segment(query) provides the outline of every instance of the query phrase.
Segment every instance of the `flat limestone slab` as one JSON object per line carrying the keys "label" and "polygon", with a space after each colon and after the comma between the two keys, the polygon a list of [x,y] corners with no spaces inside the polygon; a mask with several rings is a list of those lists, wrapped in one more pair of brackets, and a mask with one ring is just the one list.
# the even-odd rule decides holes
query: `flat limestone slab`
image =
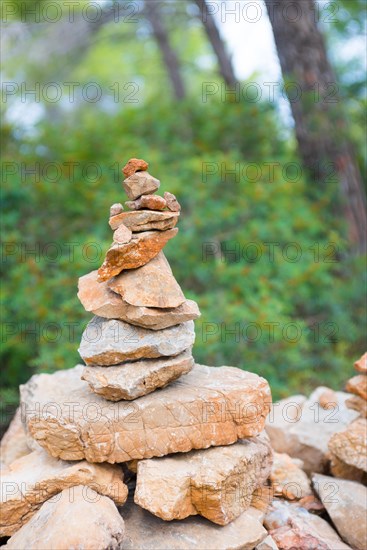
{"label": "flat limestone slab", "polygon": [[256,435],[262,431],[271,403],[270,389],[266,380],[254,374],[232,367],[211,367],[195,365],[191,372],[164,388],[130,402],[124,401],[112,403],[91,392],[87,382],[81,380],[83,366],[48,374],[34,375],[27,384],[20,386],[22,411],[27,429],[32,437],[53,456],[69,460],[79,460],[85,458],[91,462],[122,462],[209,447],[234,443],[239,439]]}
{"label": "flat limestone slab", "polygon": [[156,389],[161,388],[172,382],[184,374],[188,373],[192,368],[194,364],[194,360],[190,349],[174,357],[151,359],[124,363],[120,365],[109,367],[92,366],[84,368],[82,378],[89,383],[91,390],[109,400],[114,401],[119,401],[123,399],[132,400],[152,392]]}
{"label": "flat limestone slab", "polygon": [[225,526],[218,526],[201,517],[192,517],[179,521],[172,521],[168,522],[156,517],[133,503],[129,500],[125,506],[119,510],[124,519],[126,530],[126,535],[120,550],[237,550],[251,550],[267,536],[267,532],[262,525],[261,520],[262,513],[252,507],[240,515],[237,519]]}
{"label": "flat limestone slab", "polygon": [[232,445],[222,446],[171,455],[167,457],[142,460],[137,462],[137,481],[134,502],[164,520],[184,519],[189,516],[198,514],[219,525],[226,525],[250,507],[254,491],[263,485],[269,477],[272,464],[272,454],[269,439],[263,434],[257,437],[240,440]]}
{"label": "flat limestone slab", "polygon": [[114,230],[118,228],[122,223],[132,231],[133,233],[138,232],[156,230],[164,231],[175,227],[179,218],[179,212],[142,210],[138,211],[125,211],[111,217],[109,221],[110,228]]}
{"label": "flat limestone slab", "polygon": [[131,325],[120,320],[105,319],[100,317],[94,317],[87,326],[83,333],[79,350],[80,355],[87,365],[109,366],[118,364],[127,361],[152,358],[174,356],[189,348],[194,344],[195,339],[194,322],[190,321],[159,331],[155,331]]}

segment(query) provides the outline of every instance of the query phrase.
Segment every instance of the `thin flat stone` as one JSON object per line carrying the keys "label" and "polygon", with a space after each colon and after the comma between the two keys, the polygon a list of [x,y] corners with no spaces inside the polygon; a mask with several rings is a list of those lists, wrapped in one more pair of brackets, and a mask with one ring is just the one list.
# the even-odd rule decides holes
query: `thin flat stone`
{"label": "thin flat stone", "polygon": [[146,210],[141,210],[139,211],[126,211],[114,216],[110,218],[109,223],[110,227],[114,230],[118,228],[122,223],[132,231],[133,233],[138,232],[156,230],[162,230],[160,231],[171,229],[175,227],[179,218],[179,212],[158,211]]}
{"label": "thin flat stone", "polygon": [[176,236],[178,229],[176,228],[165,231],[148,231],[136,234],[132,238],[128,243],[124,244],[113,243],[109,250],[107,251],[105,259],[98,271],[98,278],[99,282],[103,282],[117,275],[126,269],[132,269],[137,268],[145,264],[155,257],[170,239]]}
{"label": "thin flat stone", "polygon": [[161,308],[174,308],[179,306],[185,302],[185,297],[179,285],[173,275],[168,262],[162,250],[155,258],[143,266],[137,269],[124,272],[108,282],[108,286],[112,291],[121,295],[124,301],[134,306]]}
{"label": "thin flat stone", "polygon": [[191,350],[188,350],[174,357],[154,359],[149,359],[133,362],[129,362],[107,368],[98,366],[85,367],[83,371],[82,379],[88,382],[92,391],[111,401],[132,400],[152,392],[157,389],[164,387],[192,369],[194,362],[193,358],[191,354]]}
{"label": "thin flat stone", "polygon": [[35,374],[26,385],[20,385],[21,401],[26,427],[32,437],[53,456],[69,460],[79,460],[85,458],[90,462],[126,462],[133,459],[141,459],[221,445],[228,445],[240,439],[257,435],[262,431],[270,408],[271,396],[269,385],[265,379],[254,374],[232,367],[211,367],[195,365],[191,371],[166,387],[132,401],[109,402],[90,391],[88,383],[80,379],[84,367],[79,366],[52,374]]}
{"label": "thin flat stone", "polygon": [[168,357],[177,355],[192,346],[195,340],[194,323],[190,321],[159,331],[153,331],[139,327],[133,326],[120,320],[112,320],[99,317],[94,317],[87,326],[83,333],[79,350],[80,355],[87,365],[96,365],[103,366],[116,365],[125,361],[131,361],[146,358]]}
{"label": "thin flat stone", "polygon": [[108,282],[99,283],[97,279],[98,273],[96,270],[79,278],[78,287],[78,297],[87,312],[92,312],[97,316],[103,317],[109,319],[119,319],[125,321],[130,324],[153,330],[160,330],[166,328],[188,321],[196,319],[200,316],[200,312],[196,302],[189,300],[185,300],[183,304],[175,308],[160,309],[156,308],[140,307],[133,306],[124,301],[120,295],[110,290],[108,286]]}

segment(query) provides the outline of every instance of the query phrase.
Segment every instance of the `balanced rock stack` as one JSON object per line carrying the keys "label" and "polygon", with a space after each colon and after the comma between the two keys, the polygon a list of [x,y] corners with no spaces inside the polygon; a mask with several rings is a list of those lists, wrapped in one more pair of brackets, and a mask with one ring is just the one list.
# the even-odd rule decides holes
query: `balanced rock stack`
{"label": "balanced rock stack", "polygon": [[[272,451],[264,427],[271,404],[270,388],[265,379],[240,369],[231,367],[211,367],[195,364],[191,353],[195,337],[193,321],[200,315],[197,304],[185,298],[163,253],[163,247],[178,231],[175,227],[180,215],[180,207],[173,194],[155,195],[161,183],[147,172],[148,163],[132,158],[123,169],[128,212],[119,204],[112,205],[109,223],[113,231],[113,242],[100,269],[80,278],[78,296],[86,310],[95,314],[83,334],[79,351],[86,364],[52,374],[37,374],[21,388],[21,406],[27,441],[33,452],[17,460],[28,462],[46,487],[53,475],[63,478],[41,499],[14,518],[14,497],[8,497],[12,528],[3,530],[3,534],[13,535],[6,548],[57,548],[184,549],[192,548],[235,549],[254,548],[268,535],[262,524],[270,497],[267,483],[272,465]],[[62,520],[67,521],[70,488],[76,488],[70,514],[84,516],[68,543],[63,538]],[[101,496],[94,500],[94,511],[80,496],[84,484]],[[26,464],[9,464],[9,479],[25,476]],[[130,496],[126,503],[127,493],[120,465],[130,477]],[[96,535],[94,524],[100,513],[100,543],[89,539]],[[40,460],[53,461],[47,480]],[[109,513],[112,500],[120,507],[118,517]],[[62,499],[54,503],[47,498],[61,492]],[[34,536],[38,537],[37,546],[31,544]],[[33,483],[28,493],[35,494]],[[112,491],[117,474],[116,490]]]}
{"label": "balanced rock stack", "polygon": [[124,211],[121,204],[116,204],[111,207],[109,224],[114,231],[112,244],[100,269],[80,278],[78,296],[86,310],[96,314],[83,333],[79,353],[87,365],[81,377],[88,382],[92,391],[112,401],[132,400],[165,386],[191,370],[194,363],[191,352],[195,337],[193,320],[200,315],[198,307],[194,301],[186,299],[172,272],[163,252],[163,246],[179,232],[175,227],[180,213],[180,206],[173,194],[167,193],[162,197],[155,194],[160,185],[159,180],[147,173],[148,163],[140,159],[131,159],[122,171],[127,177],[122,184],[130,200],[125,204],[134,210]]}

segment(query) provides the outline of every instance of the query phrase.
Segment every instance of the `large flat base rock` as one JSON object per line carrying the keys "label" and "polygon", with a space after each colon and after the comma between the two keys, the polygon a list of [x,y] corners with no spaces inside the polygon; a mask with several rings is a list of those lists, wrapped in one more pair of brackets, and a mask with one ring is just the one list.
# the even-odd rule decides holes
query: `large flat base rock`
{"label": "large flat base rock", "polygon": [[128,500],[127,504],[119,510],[124,519],[126,530],[126,536],[120,550],[237,550],[251,550],[267,536],[267,532],[263,527],[261,521],[262,514],[254,508],[250,508],[229,524],[225,526],[218,526],[201,517],[192,517],[179,521],[173,521],[167,522],[154,516]]}
{"label": "large flat base rock", "polygon": [[164,387],[192,369],[194,361],[190,349],[174,357],[151,359],[124,363],[120,365],[107,367],[96,366],[86,367],[83,369],[82,379],[87,381],[92,391],[111,401],[132,400],[150,393],[159,388]]}
{"label": "large flat base rock", "polygon": [[27,428],[33,438],[53,456],[69,460],[86,459],[91,462],[122,462],[209,447],[234,443],[239,439],[257,435],[262,431],[271,403],[270,389],[266,380],[254,374],[231,367],[211,367],[195,365],[191,372],[181,377],[167,387],[132,401],[109,402],[90,391],[88,383],[81,380],[82,367],[78,366],[72,369],[33,376],[28,383],[20,387],[22,410]]}

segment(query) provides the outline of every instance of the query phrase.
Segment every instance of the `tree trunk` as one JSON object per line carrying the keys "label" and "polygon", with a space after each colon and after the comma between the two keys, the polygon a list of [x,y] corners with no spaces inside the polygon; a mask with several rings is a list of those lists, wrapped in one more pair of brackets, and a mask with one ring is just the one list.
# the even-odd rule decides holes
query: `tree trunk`
{"label": "tree trunk", "polygon": [[265,0],[273,31],[287,93],[291,105],[300,155],[304,165],[319,190],[321,184],[328,184],[331,175],[335,175],[340,182],[343,206],[339,203],[336,210],[343,211],[348,224],[349,239],[353,247],[362,252],[366,250],[367,229],[366,216],[366,201],[359,168],[354,157],[351,146],[346,135],[346,126],[334,73],[327,58],[324,40],[317,26],[317,10],[313,0],[304,0],[298,3],[288,0]]}
{"label": "tree trunk", "polygon": [[204,26],[207,35],[217,58],[220,73],[224,81],[230,88],[234,88],[238,82],[238,80],[235,75],[231,58],[227,51],[224,43],[221,37],[214,18],[207,6],[205,0],[195,0],[195,2],[199,8],[200,12],[200,19]]}
{"label": "tree trunk", "polygon": [[158,2],[154,0],[145,0],[145,9],[144,11],[152,28],[154,36],[159,46],[173,89],[176,100],[183,100],[185,96],[185,86],[181,74],[179,61],[176,53],[171,46],[168,35],[161,16]]}

